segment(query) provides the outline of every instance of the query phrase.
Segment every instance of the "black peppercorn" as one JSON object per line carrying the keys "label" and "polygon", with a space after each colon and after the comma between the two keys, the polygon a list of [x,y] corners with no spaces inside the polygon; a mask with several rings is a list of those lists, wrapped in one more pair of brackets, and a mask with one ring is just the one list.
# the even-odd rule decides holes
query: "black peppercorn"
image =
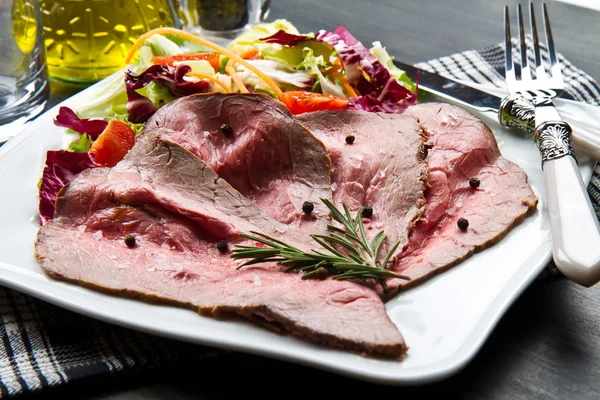
{"label": "black peppercorn", "polygon": [[458,227],[462,230],[466,230],[468,228],[469,224],[468,220],[464,218],[459,218],[457,222]]}
{"label": "black peppercorn", "polygon": [[306,201],[303,203],[302,210],[305,214],[310,214],[314,209],[314,205],[313,203],[309,201]]}
{"label": "black peppercorn", "polygon": [[127,235],[124,240],[125,244],[130,248],[134,247],[136,244],[136,240],[134,236],[132,235]]}
{"label": "black peppercorn", "polygon": [[422,149],[422,156],[424,160],[428,155],[429,150],[433,148],[433,145],[427,144],[423,144]]}
{"label": "black peppercorn", "polygon": [[362,216],[366,218],[370,218],[373,214],[373,209],[371,206],[367,205],[366,204],[363,208],[362,212]]}
{"label": "black peppercorn", "polygon": [[473,178],[469,180],[469,184],[471,188],[475,189],[479,187],[480,185],[480,180],[477,178]]}
{"label": "black peppercorn", "polygon": [[435,146],[432,144],[424,144],[423,146],[428,150],[433,148]]}
{"label": "black peppercorn", "polygon": [[315,277],[319,279],[323,279],[327,277],[328,273],[327,269],[324,267],[318,267],[315,272]]}
{"label": "black peppercorn", "polygon": [[234,132],[233,131],[232,127],[228,124],[224,123],[226,124],[222,124],[220,127],[221,132],[226,135],[230,135]]}
{"label": "black peppercorn", "polygon": [[222,240],[217,243],[217,249],[222,253],[228,252],[229,246],[226,240]]}
{"label": "black peppercorn", "polygon": [[349,135],[345,137],[345,140],[347,144],[353,144],[355,140],[355,136],[351,135]]}

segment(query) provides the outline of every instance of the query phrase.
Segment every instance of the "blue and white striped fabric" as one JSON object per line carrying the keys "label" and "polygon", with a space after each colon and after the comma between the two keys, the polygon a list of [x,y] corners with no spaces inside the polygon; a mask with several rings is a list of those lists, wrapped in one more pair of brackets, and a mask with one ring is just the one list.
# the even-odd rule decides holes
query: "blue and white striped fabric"
{"label": "blue and white striped fabric", "polygon": [[12,290],[0,287],[0,398],[39,390],[46,387],[60,385],[72,381],[105,377],[114,374],[169,366],[182,362],[190,362],[219,354],[217,350],[173,341],[129,330],[91,319],[57,307]]}
{"label": "blue and white striped fabric", "polygon": [[[163,368],[185,360],[198,360],[221,353],[213,349],[181,343],[121,328],[91,319],[59,308],[6,288],[0,288],[0,397],[6,397],[84,379],[103,378],[107,376],[145,369]],[[480,51],[471,50],[423,63],[418,66],[453,78],[502,86],[503,78],[504,49],[502,45],[495,45]],[[600,104],[600,87],[591,77],[560,56],[566,80],[566,91],[575,99],[596,105]],[[600,203],[600,168],[597,167],[588,189],[597,211]]]}

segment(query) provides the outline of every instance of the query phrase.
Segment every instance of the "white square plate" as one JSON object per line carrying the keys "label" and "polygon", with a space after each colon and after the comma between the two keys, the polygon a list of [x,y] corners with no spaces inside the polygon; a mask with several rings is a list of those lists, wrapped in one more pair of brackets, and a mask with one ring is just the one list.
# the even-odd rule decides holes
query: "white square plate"
{"label": "white square plate", "polygon": [[[39,227],[37,183],[43,169],[46,150],[64,148],[73,137],[52,124],[60,104],[31,122],[27,130],[0,148],[0,283],[65,308],[99,319],[138,330],[185,341],[248,352],[304,364],[370,381],[393,384],[411,384],[435,381],[455,373],[473,357],[507,308],[549,262],[551,255],[549,223],[546,211],[544,182],[538,152],[530,137],[506,130],[488,116],[480,116],[494,131],[503,155],[520,166],[527,172],[531,186],[540,199],[537,210],[511,231],[496,245],[471,257],[457,266],[398,296],[387,303],[388,314],[400,330],[410,348],[406,359],[402,362],[373,359],[308,343],[290,336],[280,335],[243,321],[224,321],[198,315],[190,310],[167,306],[155,305],[105,294],[71,284],[54,280],[45,275],[34,258],[34,241]],[[74,96],[61,104],[73,107],[97,96],[106,84],[102,81]],[[591,162],[579,159],[585,182],[589,181],[592,169]]]}

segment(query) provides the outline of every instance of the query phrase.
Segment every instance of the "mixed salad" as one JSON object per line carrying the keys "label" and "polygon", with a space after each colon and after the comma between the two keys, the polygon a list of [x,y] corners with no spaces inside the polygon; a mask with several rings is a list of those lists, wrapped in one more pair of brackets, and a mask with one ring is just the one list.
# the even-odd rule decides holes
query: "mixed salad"
{"label": "mixed salad", "polygon": [[113,166],[121,160],[134,145],[136,135],[141,132],[146,121],[162,106],[180,97],[198,93],[261,93],[277,98],[285,104],[292,114],[323,110],[358,110],[393,113],[400,112],[416,102],[417,87],[405,73],[393,64],[393,60],[378,41],[370,49],[366,47],[341,26],[331,32],[322,30],[314,34],[301,35],[292,24],[285,20],[277,20],[272,23],[257,25],[233,41],[225,48],[188,33],[170,28],[159,28],[142,35],[134,45],[128,57],[130,63],[124,75],[120,73],[107,78],[103,92],[93,100],[78,106],[75,111],[62,106],[54,122],[78,135],[67,150],[49,151],[40,185],[40,209],[41,223],[53,217],[55,201],[59,190],[82,170],[100,166]]}

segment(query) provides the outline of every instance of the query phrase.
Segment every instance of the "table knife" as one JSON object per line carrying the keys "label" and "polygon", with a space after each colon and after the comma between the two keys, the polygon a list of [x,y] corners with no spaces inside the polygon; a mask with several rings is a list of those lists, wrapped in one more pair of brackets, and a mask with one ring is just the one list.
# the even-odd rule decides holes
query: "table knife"
{"label": "table knife", "polygon": [[[531,102],[519,96],[510,96],[501,89],[454,80],[399,61],[394,60],[394,64],[399,68],[405,71],[414,82],[419,74],[418,80],[419,90],[431,93],[445,100],[481,113],[492,115],[499,120],[502,125],[520,128],[532,133],[535,131],[534,108]],[[577,153],[581,152],[586,154],[595,160],[600,160],[600,131],[599,124],[595,121],[600,121],[600,108],[583,103],[573,101],[567,93],[563,92],[563,98],[555,101],[560,113],[569,123],[573,129],[572,143]]]}

